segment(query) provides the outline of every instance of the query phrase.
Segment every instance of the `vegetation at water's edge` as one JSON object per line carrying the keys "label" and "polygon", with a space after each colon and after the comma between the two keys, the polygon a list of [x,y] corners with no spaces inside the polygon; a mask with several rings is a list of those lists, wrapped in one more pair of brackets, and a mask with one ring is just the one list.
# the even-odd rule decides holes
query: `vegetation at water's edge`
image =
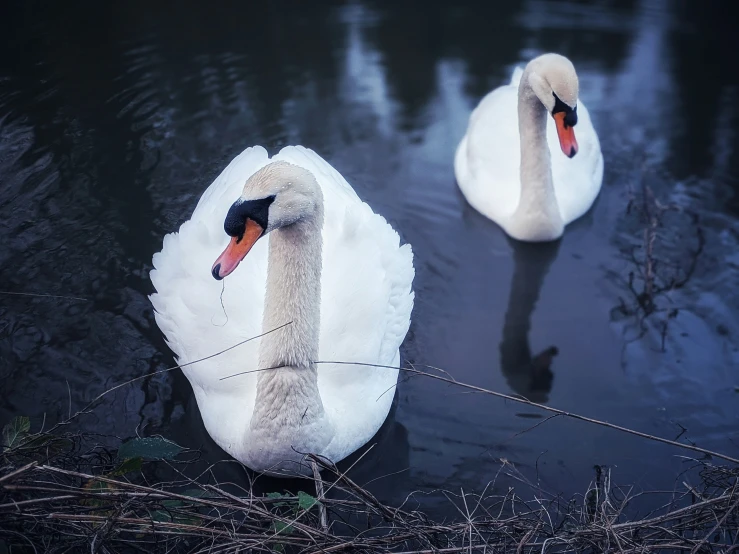
{"label": "vegetation at water's edge", "polygon": [[[402,506],[385,505],[330,464],[316,458],[316,495],[273,493],[257,497],[249,487],[215,483],[207,470],[195,478],[185,477],[185,471],[198,455],[161,437],[135,438],[112,450],[97,444],[91,437],[65,432],[59,426],[51,432],[32,432],[29,418],[16,417],[3,428],[0,461],[0,552],[218,552],[490,552],[730,552],[739,545],[739,468],[692,461],[703,479],[699,488],[682,484],[659,511],[630,521],[630,505],[644,495],[612,484],[610,469],[597,467],[595,479],[586,494],[569,500],[546,492],[526,480],[511,463],[501,459],[501,470],[531,492],[529,500],[511,489],[502,495],[494,493],[494,482],[478,494],[447,494],[460,516],[455,520],[435,521],[420,512],[412,494]],[[161,468],[178,479],[165,481],[155,479]]]}

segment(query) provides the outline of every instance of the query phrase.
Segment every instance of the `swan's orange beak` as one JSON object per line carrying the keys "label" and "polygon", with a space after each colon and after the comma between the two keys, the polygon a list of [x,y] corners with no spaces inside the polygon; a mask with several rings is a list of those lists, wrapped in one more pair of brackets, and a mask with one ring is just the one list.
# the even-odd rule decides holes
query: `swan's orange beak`
{"label": "swan's orange beak", "polygon": [[212,276],[219,281],[234,271],[239,264],[245,257],[257,241],[263,235],[264,230],[261,226],[251,219],[247,219],[243,236],[239,239],[238,237],[232,237],[229,244],[215,262],[212,268]]}
{"label": "swan's orange beak", "polygon": [[566,124],[565,119],[566,114],[563,111],[553,114],[561,148],[564,154],[570,158],[574,157],[578,150],[578,146],[574,131],[574,127]]}

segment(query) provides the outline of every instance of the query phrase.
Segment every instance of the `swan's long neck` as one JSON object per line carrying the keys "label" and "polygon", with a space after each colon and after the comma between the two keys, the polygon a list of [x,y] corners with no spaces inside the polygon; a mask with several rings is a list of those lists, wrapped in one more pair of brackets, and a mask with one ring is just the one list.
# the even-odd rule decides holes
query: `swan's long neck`
{"label": "swan's long neck", "polygon": [[290,322],[286,327],[261,337],[260,368],[271,368],[259,372],[254,410],[251,422],[251,428],[280,428],[306,425],[324,416],[324,410],[318,388],[317,373],[314,363],[318,358],[320,321],[323,203],[319,200],[317,212],[291,225],[277,229],[271,233],[269,241],[268,271],[263,326],[266,332]]}
{"label": "swan's long neck", "polygon": [[542,239],[552,238],[561,234],[563,223],[557,202],[553,185],[550,150],[547,141],[547,111],[529,84],[529,67],[521,77],[518,93],[518,112],[520,143],[520,177],[521,189],[519,203],[513,217],[518,225],[525,226],[527,235]]}

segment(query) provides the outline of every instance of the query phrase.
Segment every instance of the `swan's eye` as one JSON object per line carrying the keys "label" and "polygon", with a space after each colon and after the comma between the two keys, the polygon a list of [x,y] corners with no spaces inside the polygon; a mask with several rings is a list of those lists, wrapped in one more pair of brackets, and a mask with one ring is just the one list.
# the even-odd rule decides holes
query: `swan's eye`
{"label": "swan's eye", "polygon": [[246,223],[248,219],[252,220],[265,230],[268,228],[268,222],[269,208],[275,199],[275,194],[264,198],[253,200],[237,200],[230,208],[224,222],[224,230],[229,236],[241,239],[245,231]]}
{"label": "swan's eye", "polygon": [[565,103],[553,92],[553,96],[555,100],[555,104],[552,111],[552,115],[563,112],[565,114],[564,119],[565,128],[570,127],[574,127],[577,123],[578,119],[577,114],[577,105],[573,109]]}

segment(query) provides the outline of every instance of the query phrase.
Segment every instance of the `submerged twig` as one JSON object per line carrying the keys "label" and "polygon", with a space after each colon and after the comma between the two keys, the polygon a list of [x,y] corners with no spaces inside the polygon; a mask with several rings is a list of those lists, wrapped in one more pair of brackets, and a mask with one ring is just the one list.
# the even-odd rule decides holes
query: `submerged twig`
{"label": "submerged twig", "polygon": [[37,293],[16,292],[10,291],[0,291],[0,295],[18,296],[27,297],[40,298],[59,299],[79,301],[90,301],[90,299],[78,297],[61,295],[57,295]]}

